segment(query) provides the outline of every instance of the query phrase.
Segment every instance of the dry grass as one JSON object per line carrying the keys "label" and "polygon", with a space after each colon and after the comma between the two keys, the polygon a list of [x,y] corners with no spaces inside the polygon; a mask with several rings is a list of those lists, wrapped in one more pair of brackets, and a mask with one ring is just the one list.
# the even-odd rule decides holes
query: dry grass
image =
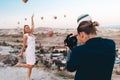
{"label": "dry grass", "polygon": [[120,75],[120,71],[115,70],[117,71],[114,72],[118,75]]}
{"label": "dry grass", "polygon": [[60,76],[65,78],[74,79],[74,75],[69,73],[65,71],[59,71],[55,73],[57,74],[56,75]]}
{"label": "dry grass", "polygon": [[120,75],[120,64],[116,64],[114,65],[113,74],[117,75]]}
{"label": "dry grass", "polygon": [[114,71],[116,75],[120,75],[120,70],[116,70]]}

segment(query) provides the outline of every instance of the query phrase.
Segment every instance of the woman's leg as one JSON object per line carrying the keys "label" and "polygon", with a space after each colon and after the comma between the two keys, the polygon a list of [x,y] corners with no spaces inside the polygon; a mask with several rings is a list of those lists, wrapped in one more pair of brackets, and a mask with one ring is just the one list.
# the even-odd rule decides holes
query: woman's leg
{"label": "woman's leg", "polygon": [[20,63],[18,63],[14,66],[19,66],[23,67],[28,68],[27,76],[27,80],[30,80],[31,72],[32,74],[32,68],[35,66],[33,65],[26,64]]}
{"label": "woman's leg", "polygon": [[27,68],[31,68],[32,67],[33,69],[34,65],[31,65],[22,63],[18,63],[14,66],[18,66]]}
{"label": "woman's leg", "polygon": [[32,65],[31,68],[28,68],[27,79],[28,80],[30,80],[31,72],[32,74]]}
{"label": "woman's leg", "polygon": [[18,63],[14,66],[18,66],[28,68],[30,66],[28,64]]}

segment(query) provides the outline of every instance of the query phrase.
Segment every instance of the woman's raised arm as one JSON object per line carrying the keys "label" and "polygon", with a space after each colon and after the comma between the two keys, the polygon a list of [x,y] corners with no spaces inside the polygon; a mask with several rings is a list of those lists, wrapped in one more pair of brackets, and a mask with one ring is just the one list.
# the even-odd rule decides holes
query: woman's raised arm
{"label": "woman's raised arm", "polygon": [[31,17],[31,33],[35,32],[34,31],[34,13]]}

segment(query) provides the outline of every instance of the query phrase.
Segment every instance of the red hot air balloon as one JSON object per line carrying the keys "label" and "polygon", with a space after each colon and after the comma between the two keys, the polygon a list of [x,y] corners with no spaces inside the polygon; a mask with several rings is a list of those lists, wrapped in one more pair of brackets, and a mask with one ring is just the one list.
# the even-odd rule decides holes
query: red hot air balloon
{"label": "red hot air balloon", "polygon": [[54,16],[54,19],[57,19],[57,16]]}
{"label": "red hot air balloon", "polygon": [[29,1],[27,0],[21,0],[25,3],[27,3]]}
{"label": "red hot air balloon", "polygon": [[48,31],[48,33],[47,33],[49,37],[52,37],[54,33],[53,31]]}

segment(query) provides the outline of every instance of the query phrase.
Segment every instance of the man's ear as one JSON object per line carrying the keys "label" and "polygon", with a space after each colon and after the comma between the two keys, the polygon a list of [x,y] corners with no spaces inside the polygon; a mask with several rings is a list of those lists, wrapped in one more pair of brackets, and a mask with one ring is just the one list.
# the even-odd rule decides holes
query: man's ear
{"label": "man's ear", "polygon": [[81,35],[80,34],[81,38],[85,38],[85,33],[83,32],[80,33]]}

